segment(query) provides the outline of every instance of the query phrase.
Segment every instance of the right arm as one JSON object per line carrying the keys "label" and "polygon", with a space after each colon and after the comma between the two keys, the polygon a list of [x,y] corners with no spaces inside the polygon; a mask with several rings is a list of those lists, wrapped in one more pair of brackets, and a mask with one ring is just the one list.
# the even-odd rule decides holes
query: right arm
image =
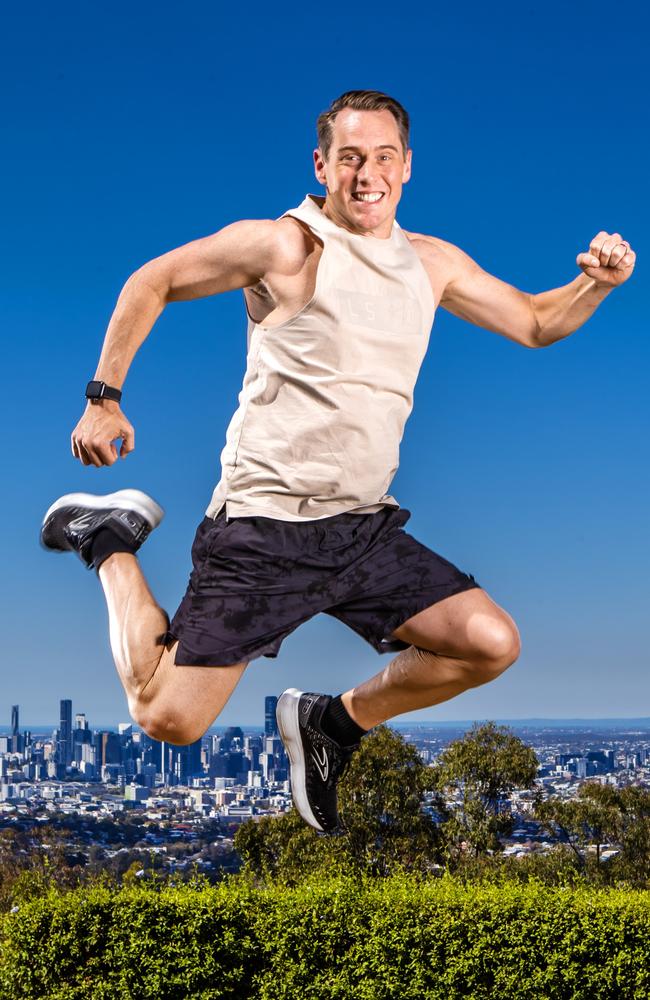
{"label": "right arm", "polygon": [[[290,273],[300,264],[301,246],[296,240],[296,227],[268,220],[237,222],[212,235],[177,248],[143,265],[125,283],[108,326],[94,378],[119,389],[123,384],[134,356],[168,303],[199,298],[253,285],[272,272]],[[115,401],[104,399],[90,402],[71,436],[72,454],[85,465],[112,465],[119,457],[113,441],[121,439],[120,457],[125,457],[134,447],[134,430]]]}

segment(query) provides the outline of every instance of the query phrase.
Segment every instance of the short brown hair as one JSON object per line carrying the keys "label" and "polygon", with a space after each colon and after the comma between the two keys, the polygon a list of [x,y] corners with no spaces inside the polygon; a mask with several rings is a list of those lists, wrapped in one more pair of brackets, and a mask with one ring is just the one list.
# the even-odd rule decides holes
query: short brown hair
{"label": "short brown hair", "polygon": [[381,92],[369,90],[353,90],[345,93],[331,103],[329,108],[320,114],[317,120],[318,145],[325,159],[328,157],[333,137],[333,123],[338,113],[345,108],[351,108],[358,111],[388,110],[396,120],[403,149],[405,156],[408,148],[410,123],[408,114],[402,105],[395,99]]}

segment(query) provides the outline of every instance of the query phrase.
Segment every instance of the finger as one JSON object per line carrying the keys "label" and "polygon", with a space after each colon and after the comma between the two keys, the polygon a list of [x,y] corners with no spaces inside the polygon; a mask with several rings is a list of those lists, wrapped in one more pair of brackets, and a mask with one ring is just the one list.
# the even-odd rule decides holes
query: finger
{"label": "finger", "polygon": [[621,245],[621,241],[611,250],[609,261],[609,266],[614,268],[620,265],[628,253],[628,247],[625,245]]}
{"label": "finger", "polygon": [[92,464],[92,462],[83,445],[80,441],[77,444],[78,456],[80,460],[84,466],[88,466]]}
{"label": "finger", "polygon": [[71,436],[71,448],[72,454],[74,458],[79,459],[80,457],[79,451],[76,439],[74,432]]}
{"label": "finger", "polygon": [[604,231],[600,231],[592,240],[589,246],[589,250],[592,255],[600,260],[600,254],[606,239],[611,235]]}
{"label": "finger", "polygon": [[589,267],[596,268],[600,267],[600,262],[598,258],[594,256],[591,252],[579,253],[576,259],[577,266],[584,270]]}
{"label": "finger", "polygon": [[131,425],[127,425],[123,430],[122,435],[122,443],[120,451],[121,458],[125,458],[127,454],[133,451],[135,446],[134,439],[134,430]]}
{"label": "finger", "polygon": [[81,443],[88,461],[89,462],[84,464],[91,464],[96,467],[100,467],[104,464],[97,452],[95,443],[90,439],[84,439]]}
{"label": "finger", "polygon": [[98,442],[95,446],[94,450],[102,465],[112,465],[117,459],[117,451],[112,441],[106,442]]}
{"label": "finger", "polygon": [[636,257],[635,253],[631,248],[629,242],[624,239],[620,239],[620,246],[616,248],[622,250],[621,263],[625,261],[626,264],[633,263]]}
{"label": "finger", "polygon": [[606,266],[614,266],[611,260],[613,253],[617,246],[621,244],[622,238],[619,233],[614,233],[603,242],[599,256],[601,265]]}

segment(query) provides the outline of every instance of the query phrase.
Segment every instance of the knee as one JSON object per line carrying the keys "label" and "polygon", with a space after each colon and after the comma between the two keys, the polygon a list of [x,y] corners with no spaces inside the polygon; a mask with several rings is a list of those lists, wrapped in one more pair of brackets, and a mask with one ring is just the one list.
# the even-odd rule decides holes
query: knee
{"label": "knee", "polygon": [[482,622],[474,641],[474,655],[470,658],[473,684],[477,686],[496,678],[515,662],[521,652],[521,641],[517,627],[510,618],[491,618]]}
{"label": "knee", "polygon": [[158,741],[180,746],[192,744],[204,734],[192,720],[182,716],[171,708],[149,704],[145,705],[138,703],[131,705],[130,711],[134,722],[151,738]]}

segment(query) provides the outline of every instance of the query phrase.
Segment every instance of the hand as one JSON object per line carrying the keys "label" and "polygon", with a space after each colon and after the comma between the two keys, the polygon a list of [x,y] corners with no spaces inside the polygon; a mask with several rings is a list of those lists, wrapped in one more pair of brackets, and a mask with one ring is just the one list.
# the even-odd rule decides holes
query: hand
{"label": "hand", "polygon": [[125,458],[134,448],[134,429],[122,412],[118,403],[110,400],[102,399],[95,402],[89,402],[85,412],[71,435],[72,454],[84,464],[99,467],[113,464],[119,457],[114,441],[121,438],[120,457]]}
{"label": "hand", "polygon": [[628,242],[617,233],[611,235],[601,230],[592,240],[588,252],[577,254],[576,263],[587,276],[595,280],[598,285],[611,288],[620,285],[630,277],[635,265],[636,255],[630,247]]}

